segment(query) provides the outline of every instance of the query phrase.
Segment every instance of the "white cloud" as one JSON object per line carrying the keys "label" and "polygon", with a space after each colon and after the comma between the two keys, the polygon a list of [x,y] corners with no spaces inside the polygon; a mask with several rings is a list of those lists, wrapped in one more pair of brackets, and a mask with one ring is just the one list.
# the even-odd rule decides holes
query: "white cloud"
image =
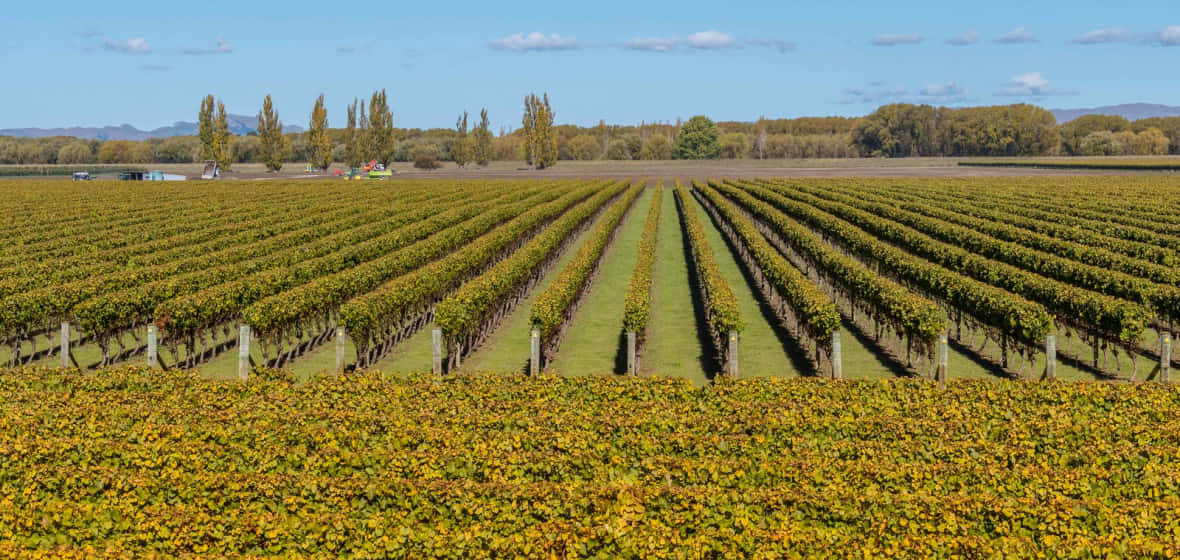
{"label": "white cloud", "polygon": [[1076,37],[1071,40],[1072,43],[1083,44],[1092,44],[1113,43],[1128,42],[1134,39],[1135,34],[1123,28],[1104,28],[1090,31]]}
{"label": "white cloud", "polygon": [[491,48],[498,50],[509,50],[521,53],[532,51],[570,50],[580,48],[577,40],[571,37],[563,37],[557,34],[545,34],[538,32],[532,32],[527,34],[521,33],[516,33],[502,38],[489,41]]}
{"label": "white cloud", "polygon": [[974,44],[978,42],[980,37],[977,31],[972,30],[963,34],[949,38],[944,43],[955,46],[965,46]]}
{"label": "white cloud", "polygon": [[1074,92],[1060,90],[1055,87],[1039,72],[1031,72],[1012,76],[1007,84],[994,94],[998,96],[1025,97],[1041,97],[1057,95],[1070,95]]}
{"label": "white cloud", "polygon": [[879,81],[870,82],[867,87],[853,87],[844,89],[841,104],[885,104],[889,103],[946,104],[962,103],[968,100],[969,90],[957,81],[941,83],[930,83],[918,89],[917,93],[912,93],[908,87],[893,85],[888,85]]}
{"label": "white cloud", "polygon": [[776,49],[778,52],[783,53],[791,52],[796,50],[797,46],[795,42],[780,39],[766,38],[759,38],[748,41],[749,45],[757,47],[763,47]]}
{"label": "white cloud", "polygon": [[[656,52],[669,52],[683,48],[704,50],[740,49],[743,43],[733,36],[725,33],[710,30],[696,33],[683,37],[637,37],[619,45],[624,48],[634,50]],[[795,44],[789,41],[765,38],[747,41],[746,44],[753,46],[775,48],[781,52],[785,52],[795,49]]]}
{"label": "white cloud", "polygon": [[661,38],[651,37],[653,38],[636,38],[622,44],[626,48],[634,50],[662,52],[668,52],[680,46],[681,40],[675,37]]}
{"label": "white cloud", "polygon": [[1019,44],[1034,43],[1038,41],[1037,37],[1022,26],[1011,31],[1005,34],[996,40],[997,43],[1006,44]]}
{"label": "white cloud", "polygon": [[1155,42],[1163,46],[1180,46],[1180,25],[1173,25],[1165,28],[1157,34],[1156,40]]}
{"label": "white cloud", "polygon": [[919,34],[883,34],[877,36],[870,40],[870,44],[877,46],[892,46],[910,44],[916,44],[921,43],[925,38]]}
{"label": "white cloud", "polygon": [[919,91],[919,99],[929,103],[939,103],[943,104],[952,103],[957,103],[966,101],[969,91],[963,85],[956,81],[952,81],[940,84],[928,84]]}
{"label": "white cloud", "polygon": [[233,46],[223,37],[219,37],[214,48],[210,49],[194,48],[189,48],[182,50],[183,54],[190,55],[224,54],[233,53]]}
{"label": "white cloud", "polygon": [[740,47],[739,42],[731,35],[711,30],[691,34],[685,39],[685,43],[688,47],[696,49],[715,50]]}
{"label": "white cloud", "polygon": [[103,45],[104,49],[124,54],[143,54],[151,52],[151,48],[146,39],[141,37],[137,37],[119,41],[115,41],[110,39],[104,40]]}
{"label": "white cloud", "polygon": [[909,98],[909,93],[908,89],[898,86],[886,86],[878,82],[874,82],[867,87],[855,87],[847,88],[843,91],[844,96],[840,103],[846,104],[863,103],[861,104],[890,102],[895,102]]}

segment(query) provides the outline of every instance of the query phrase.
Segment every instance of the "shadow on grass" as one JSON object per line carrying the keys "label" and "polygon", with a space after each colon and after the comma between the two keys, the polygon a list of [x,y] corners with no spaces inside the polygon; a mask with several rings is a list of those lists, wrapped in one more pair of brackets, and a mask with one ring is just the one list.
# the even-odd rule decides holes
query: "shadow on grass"
{"label": "shadow on grass", "polygon": [[685,212],[691,211],[695,212],[695,208],[685,208],[681,202],[680,197],[674,197],[679,213],[680,233],[684,241],[683,246],[689,284],[692,294],[692,298],[697,337],[702,351],[698,358],[702,369],[711,383],[717,372],[721,371],[722,360],[708,332],[708,323],[701,291],[702,287],[695,266],[686,225],[684,220]]}
{"label": "shadow on grass", "polygon": [[739,250],[734,244],[710,212],[705,213],[718,231],[727,248],[733,256],[747,285],[759,307],[759,311],[763,318],[769,325],[795,370],[806,376],[815,376],[819,374],[808,353],[791,334],[789,329],[778,316],[761,291],[757,286],[757,282],[746,262],[739,257]]}

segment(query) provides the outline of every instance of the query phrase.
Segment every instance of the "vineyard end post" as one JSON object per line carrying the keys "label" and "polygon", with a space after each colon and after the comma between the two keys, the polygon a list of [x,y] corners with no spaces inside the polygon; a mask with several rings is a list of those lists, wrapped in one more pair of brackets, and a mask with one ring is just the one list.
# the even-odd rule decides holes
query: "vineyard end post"
{"label": "vineyard end post", "polygon": [[249,325],[241,325],[239,332],[239,345],[238,374],[239,380],[244,381],[248,380],[249,375],[250,357],[250,340],[251,334]]}
{"label": "vineyard end post", "polygon": [[1166,383],[1170,383],[1171,360],[1172,346],[1173,342],[1171,333],[1163,333],[1160,338],[1161,347],[1160,352],[1160,368],[1159,381]]}
{"label": "vineyard end post", "polygon": [[532,375],[537,375],[540,371],[540,335],[539,330],[535,328],[531,330],[530,337],[530,351],[529,374]]}
{"label": "vineyard end post", "polygon": [[636,333],[633,331],[627,331],[626,335],[627,345],[627,371],[628,375],[636,375]]}
{"label": "vineyard end post", "polygon": [[728,335],[728,344],[727,348],[728,354],[728,363],[727,372],[731,377],[735,378],[739,377],[738,346],[738,333],[735,331],[730,331]]}
{"label": "vineyard end post", "polygon": [[442,372],[442,333],[440,328],[433,329],[431,334],[432,338],[432,373],[439,376]]}
{"label": "vineyard end post", "polygon": [[62,322],[60,326],[60,361],[61,367],[66,368],[70,367],[70,326],[69,322]]}
{"label": "vineyard end post", "polygon": [[345,332],[343,328],[339,328],[336,330],[335,343],[335,371],[338,373],[343,373],[345,366]]}
{"label": "vineyard end post", "polygon": [[843,379],[842,362],[842,352],[841,335],[839,331],[832,332],[832,354],[831,356],[832,368],[831,379]]}
{"label": "vineyard end post", "polygon": [[944,332],[939,335],[938,352],[938,362],[937,366],[936,379],[939,390],[946,389],[948,369],[948,334]]}
{"label": "vineyard end post", "polygon": [[1046,363],[1045,378],[1050,380],[1055,379],[1056,375],[1057,362],[1056,339],[1055,335],[1051,334],[1046,337],[1045,349],[1046,357]]}
{"label": "vineyard end post", "polygon": [[147,339],[146,360],[148,367],[154,368],[157,367],[158,357],[158,338],[157,327],[154,325],[149,325],[147,329]]}

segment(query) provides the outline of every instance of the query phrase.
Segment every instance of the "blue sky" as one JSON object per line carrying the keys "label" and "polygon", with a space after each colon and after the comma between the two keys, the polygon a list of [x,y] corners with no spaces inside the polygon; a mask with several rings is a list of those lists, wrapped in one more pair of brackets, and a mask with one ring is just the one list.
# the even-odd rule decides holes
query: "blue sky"
{"label": "blue sky", "polygon": [[234,113],[254,114],[270,92],[284,121],[305,124],[315,96],[325,93],[333,126],[343,124],[345,103],[380,87],[387,90],[397,126],[448,127],[458,112],[487,106],[495,128],[518,124],[522,97],[529,91],[548,91],[561,123],[667,121],[702,113],[721,120],[864,114],[889,101],[914,101],[957,106],[1031,102],[1050,107],[1082,107],[1139,101],[1180,105],[1180,12],[1173,0],[1036,2],[854,1],[832,2],[663,1],[527,2],[227,2],[12,2],[0,23],[0,54],[7,83],[0,91],[0,128],[123,124],[152,128],[195,118],[201,96],[213,92]]}

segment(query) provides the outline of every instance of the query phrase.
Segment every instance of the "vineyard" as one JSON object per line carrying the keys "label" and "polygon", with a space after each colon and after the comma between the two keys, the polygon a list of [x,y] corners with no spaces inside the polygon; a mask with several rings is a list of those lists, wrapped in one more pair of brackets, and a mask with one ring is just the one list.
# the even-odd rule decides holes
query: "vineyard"
{"label": "vineyard", "polygon": [[1180,547],[1180,488],[1174,478],[1180,400],[1170,384],[1180,307],[1180,180],[1166,175],[981,179],[412,180],[377,182],[72,183],[34,180],[0,182],[8,242],[0,247],[0,328],[7,367],[0,371],[0,557],[648,557],[681,556],[995,557],[1028,556],[1175,557]]}
{"label": "vineyard", "polygon": [[[60,364],[88,369],[129,364],[174,369],[199,369],[217,378],[255,368],[284,368],[309,376],[320,371],[371,369],[448,373],[473,370],[565,372],[563,341],[573,336],[571,374],[586,361],[585,373],[657,373],[708,382],[714,375],[872,377],[970,377],[1163,380],[1170,374],[1180,302],[1180,182],[1159,178],[691,180],[413,181],[379,184],[297,182],[206,186],[85,185],[24,181],[3,184],[10,235],[0,254],[0,329],[10,366]],[[596,336],[593,351],[581,340],[580,322]],[[693,324],[661,319],[688,310]],[[697,357],[696,365],[668,359],[675,354]]]}

